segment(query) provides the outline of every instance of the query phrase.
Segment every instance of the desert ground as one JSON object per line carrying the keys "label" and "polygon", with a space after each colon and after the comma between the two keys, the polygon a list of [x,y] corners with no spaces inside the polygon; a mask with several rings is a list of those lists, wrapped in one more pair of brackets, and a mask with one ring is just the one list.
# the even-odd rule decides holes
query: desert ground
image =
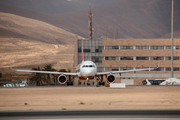
{"label": "desert ground", "polygon": [[42,88],[44,87],[32,88],[0,88],[0,111],[19,110],[74,110],[79,109],[77,110],[90,109],[180,109],[180,93],[179,95],[180,87],[178,86],[128,86],[123,89],[114,89],[107,87],[48,87]]}

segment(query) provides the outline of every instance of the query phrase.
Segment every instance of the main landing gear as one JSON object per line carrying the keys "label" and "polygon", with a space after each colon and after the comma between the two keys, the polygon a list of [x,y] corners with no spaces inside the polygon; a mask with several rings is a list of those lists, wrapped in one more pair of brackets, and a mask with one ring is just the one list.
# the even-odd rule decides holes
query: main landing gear
{"label": "main landing gear", "polygon": [[99,81],[98,84],[99,85],[100,85],[104,86],[105,84],[105,82],[103,80],[103,75],[101,75],[100,81],[98,77],[97,81]]}
{"label": "main landing gear", "polygon": [[106,84],[104,83],[106,82],[102,81],[97,84],[104,86]]}
{"label": "main landing gear", "polygon": [[73,86],[73,82],[68,81],[67,84],[67,86]]}

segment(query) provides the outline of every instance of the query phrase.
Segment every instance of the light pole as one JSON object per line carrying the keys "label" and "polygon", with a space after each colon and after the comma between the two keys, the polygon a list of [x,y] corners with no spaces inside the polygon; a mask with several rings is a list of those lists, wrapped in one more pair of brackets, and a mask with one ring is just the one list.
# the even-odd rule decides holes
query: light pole
{"label": "light pole", "polygon": [[173,78],[174,77],[173,70],[173,14],[174,4],[174,0],[172,0],[172,9],[171,13],[172,11],[171,18],[171,77]]}

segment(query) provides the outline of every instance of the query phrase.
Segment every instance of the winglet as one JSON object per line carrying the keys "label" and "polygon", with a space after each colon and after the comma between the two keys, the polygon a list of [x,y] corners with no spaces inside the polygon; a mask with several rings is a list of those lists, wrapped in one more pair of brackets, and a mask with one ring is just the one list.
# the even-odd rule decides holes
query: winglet
{"label": "winglet", "polygon": [[12,68],[12,65],[10,61],[10,66],[11,70],[16,71],[16,70]]}

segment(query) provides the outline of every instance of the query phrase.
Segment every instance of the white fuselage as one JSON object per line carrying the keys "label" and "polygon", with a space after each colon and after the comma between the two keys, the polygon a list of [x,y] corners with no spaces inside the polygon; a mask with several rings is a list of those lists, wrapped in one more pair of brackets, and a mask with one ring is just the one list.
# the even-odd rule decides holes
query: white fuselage
{"label": "white fuselage", "polygon": [[180,85],[180,79],[174,78],[168,78],[168,79],[161,83],[159,84],[162,85]]}
{"label": "white fuselage", "polygon": [[91,61],[83,61],[81,65],[80,66],[80,71],[78,75],[79,78],[82,79],[88,79],[86,78],[93,79],[94,78],[97,72],[97,67],[95,63]]}

